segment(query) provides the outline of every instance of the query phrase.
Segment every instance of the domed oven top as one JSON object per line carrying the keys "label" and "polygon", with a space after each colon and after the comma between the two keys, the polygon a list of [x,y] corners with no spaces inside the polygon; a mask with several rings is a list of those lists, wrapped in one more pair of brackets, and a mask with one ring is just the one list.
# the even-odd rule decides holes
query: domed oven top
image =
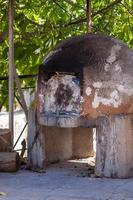
{"label": "domed oven top", "polygon": [[66,127],[80,126],[80,118],[86,117],[89,119],[96,118],[99,116],[122,114],[128,114],[133,113],[133,50],[129,49],[125,44],[120,41],[107,36],[96,34],[86,34],[88,35],[79,36],[71,38],[63,42],[53,49],[53,50],[45,59],[39,69],[38,83],[36,99],[37,103],[37,112],[39,115],[40,123],[47,125],[54,125]]}

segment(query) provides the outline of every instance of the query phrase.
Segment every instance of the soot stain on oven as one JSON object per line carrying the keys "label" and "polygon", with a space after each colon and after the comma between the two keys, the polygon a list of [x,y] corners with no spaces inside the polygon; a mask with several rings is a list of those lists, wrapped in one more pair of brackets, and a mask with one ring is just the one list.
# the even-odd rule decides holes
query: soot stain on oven
{"label": "soot stain on oven", "polygon": [[55,94],[56,104],[62,107],[68,106],[70,101],[71,101],[73,92],[69,86],[70,85],[66,85],[65,87],[65,85],[61,83],[57,89]]}

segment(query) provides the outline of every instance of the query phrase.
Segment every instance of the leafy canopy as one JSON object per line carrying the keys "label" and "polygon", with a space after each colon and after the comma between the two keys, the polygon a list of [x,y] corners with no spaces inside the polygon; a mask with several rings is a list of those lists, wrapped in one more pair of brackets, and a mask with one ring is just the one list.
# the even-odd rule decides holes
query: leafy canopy
{"label": "leafy canopy", "polygon": [[[38,68],[37,67],[42,61],[44,57],[58,42],[72,36],[81,34],[86,33],[86,0],[20,0],[16,0],[14,8],[15,8],[15,16],[14,29],[15,35],[14,39],[15,53],[15,66],[19,74],[32,74],[37,73]],[[133,0],[92,0],[92,32],[102,32],[109,35],[122,40],[126,42],[129,46],[133,47]],[[8,49],[9,45],[8,40],[8,0],[0,0],[0,68],[0,76],[7,75],[8,73]],[[2,90],[0,98],[0,103],[7,94],[7,81],[2,81],[0,84],[0,90]],[[34,80],[23,80],[22,83],[23,86],[27,85],[30,86],[34,86]]]}

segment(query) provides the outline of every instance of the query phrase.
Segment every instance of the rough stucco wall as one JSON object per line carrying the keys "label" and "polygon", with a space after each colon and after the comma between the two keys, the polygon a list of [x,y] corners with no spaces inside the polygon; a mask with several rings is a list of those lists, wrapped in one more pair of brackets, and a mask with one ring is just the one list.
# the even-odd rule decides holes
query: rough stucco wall
{"label": "rough stucco wall", "polygon": [[73,157],[78,158],[84,158],[94,156],[93,145],[93,129],[85,128],[81,128],[77,127],[79,128],[73,128],[72,131],[73,129],[72,141],[73,147],[72,145],[73,153]]}
{"label": "rough stucco wall", "polygon": [[[84,101],[83,106],[82,115],[88,115],[88,116],[96,118],[98,116],[113,114],[124,114],[129,113],[129,114],[133,112],[133,57],[133,52],[131,58],[131,53],[127,48],[123,49],[121,45],[116,43],[111,48],[106,51],[110,52],[110,53],[105,60],[105,61],[101,66],[101,68],[98,73],[95,70],[95,66],[89,68],[85,67],[84,70]],[[124,57],[121,56],[123,55]]]}
{"label": "rough stucco wall", "polygon": [[44,127],[43,132],[45,135],[45,141],[46,161],[50,162],[54,162],[66,160],[71,158],[72,156],[72,131],[73,130],[64,128],[50,127]]}
{"label": "rough stucco wall", "polygon": [[41,126],[41,134],[43,134],[45,139],[45,149],[42,150],[44,151],[46,156],[45,163],[62,161],[67,160],[73,158],[83,158],[91,156],[93,156],[93,135],[89,128],[65,128],[51,127],[47,127]]}

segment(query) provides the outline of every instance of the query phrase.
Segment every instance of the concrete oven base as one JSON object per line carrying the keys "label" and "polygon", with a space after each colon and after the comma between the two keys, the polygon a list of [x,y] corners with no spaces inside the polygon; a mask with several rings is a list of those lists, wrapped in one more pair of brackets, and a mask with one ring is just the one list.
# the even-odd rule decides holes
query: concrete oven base
{"label": "concrete oven base", "polygon": [[[44,169],[47,164],[70,159],[75,158],[83,158],[93,156],[93,138],[92,129],[86,128],[65,128],[49,127],[37,125],[34,111],[31,111],[29,117],[29,123],[28,146],[28,166],[33,169]],[[99,177],[126,178],[133,177],[133,154],[132,150],[133,142],[133,115],[116,115],[118,116],[102,117],[97,120],[96,147],[96,158],[95,175]]]}
{"label": "concrete oven base", "polygon": [[28,166],[31,168],[40,168],[40,169],[44,168],[47,164],[66,160],[74,158],[83,158],[90,157],[94,155],[93,148],[93,130],[89,128],[66,128],[52,127],[42,126],[40,125],[36,126],[35,115],[34,111],[29,112],[29,120],[28,147]]}
{"label": "concrete oven base", "polygon": [[43,131],[42,131],[45,136],[45,143],[46,157],[46,161],[51,162],[63,161],[68,159],[75,158],[83,158],[93,156],[93,134],[91,129],[87,128],[68,128],[48,127],[42,127]]}

